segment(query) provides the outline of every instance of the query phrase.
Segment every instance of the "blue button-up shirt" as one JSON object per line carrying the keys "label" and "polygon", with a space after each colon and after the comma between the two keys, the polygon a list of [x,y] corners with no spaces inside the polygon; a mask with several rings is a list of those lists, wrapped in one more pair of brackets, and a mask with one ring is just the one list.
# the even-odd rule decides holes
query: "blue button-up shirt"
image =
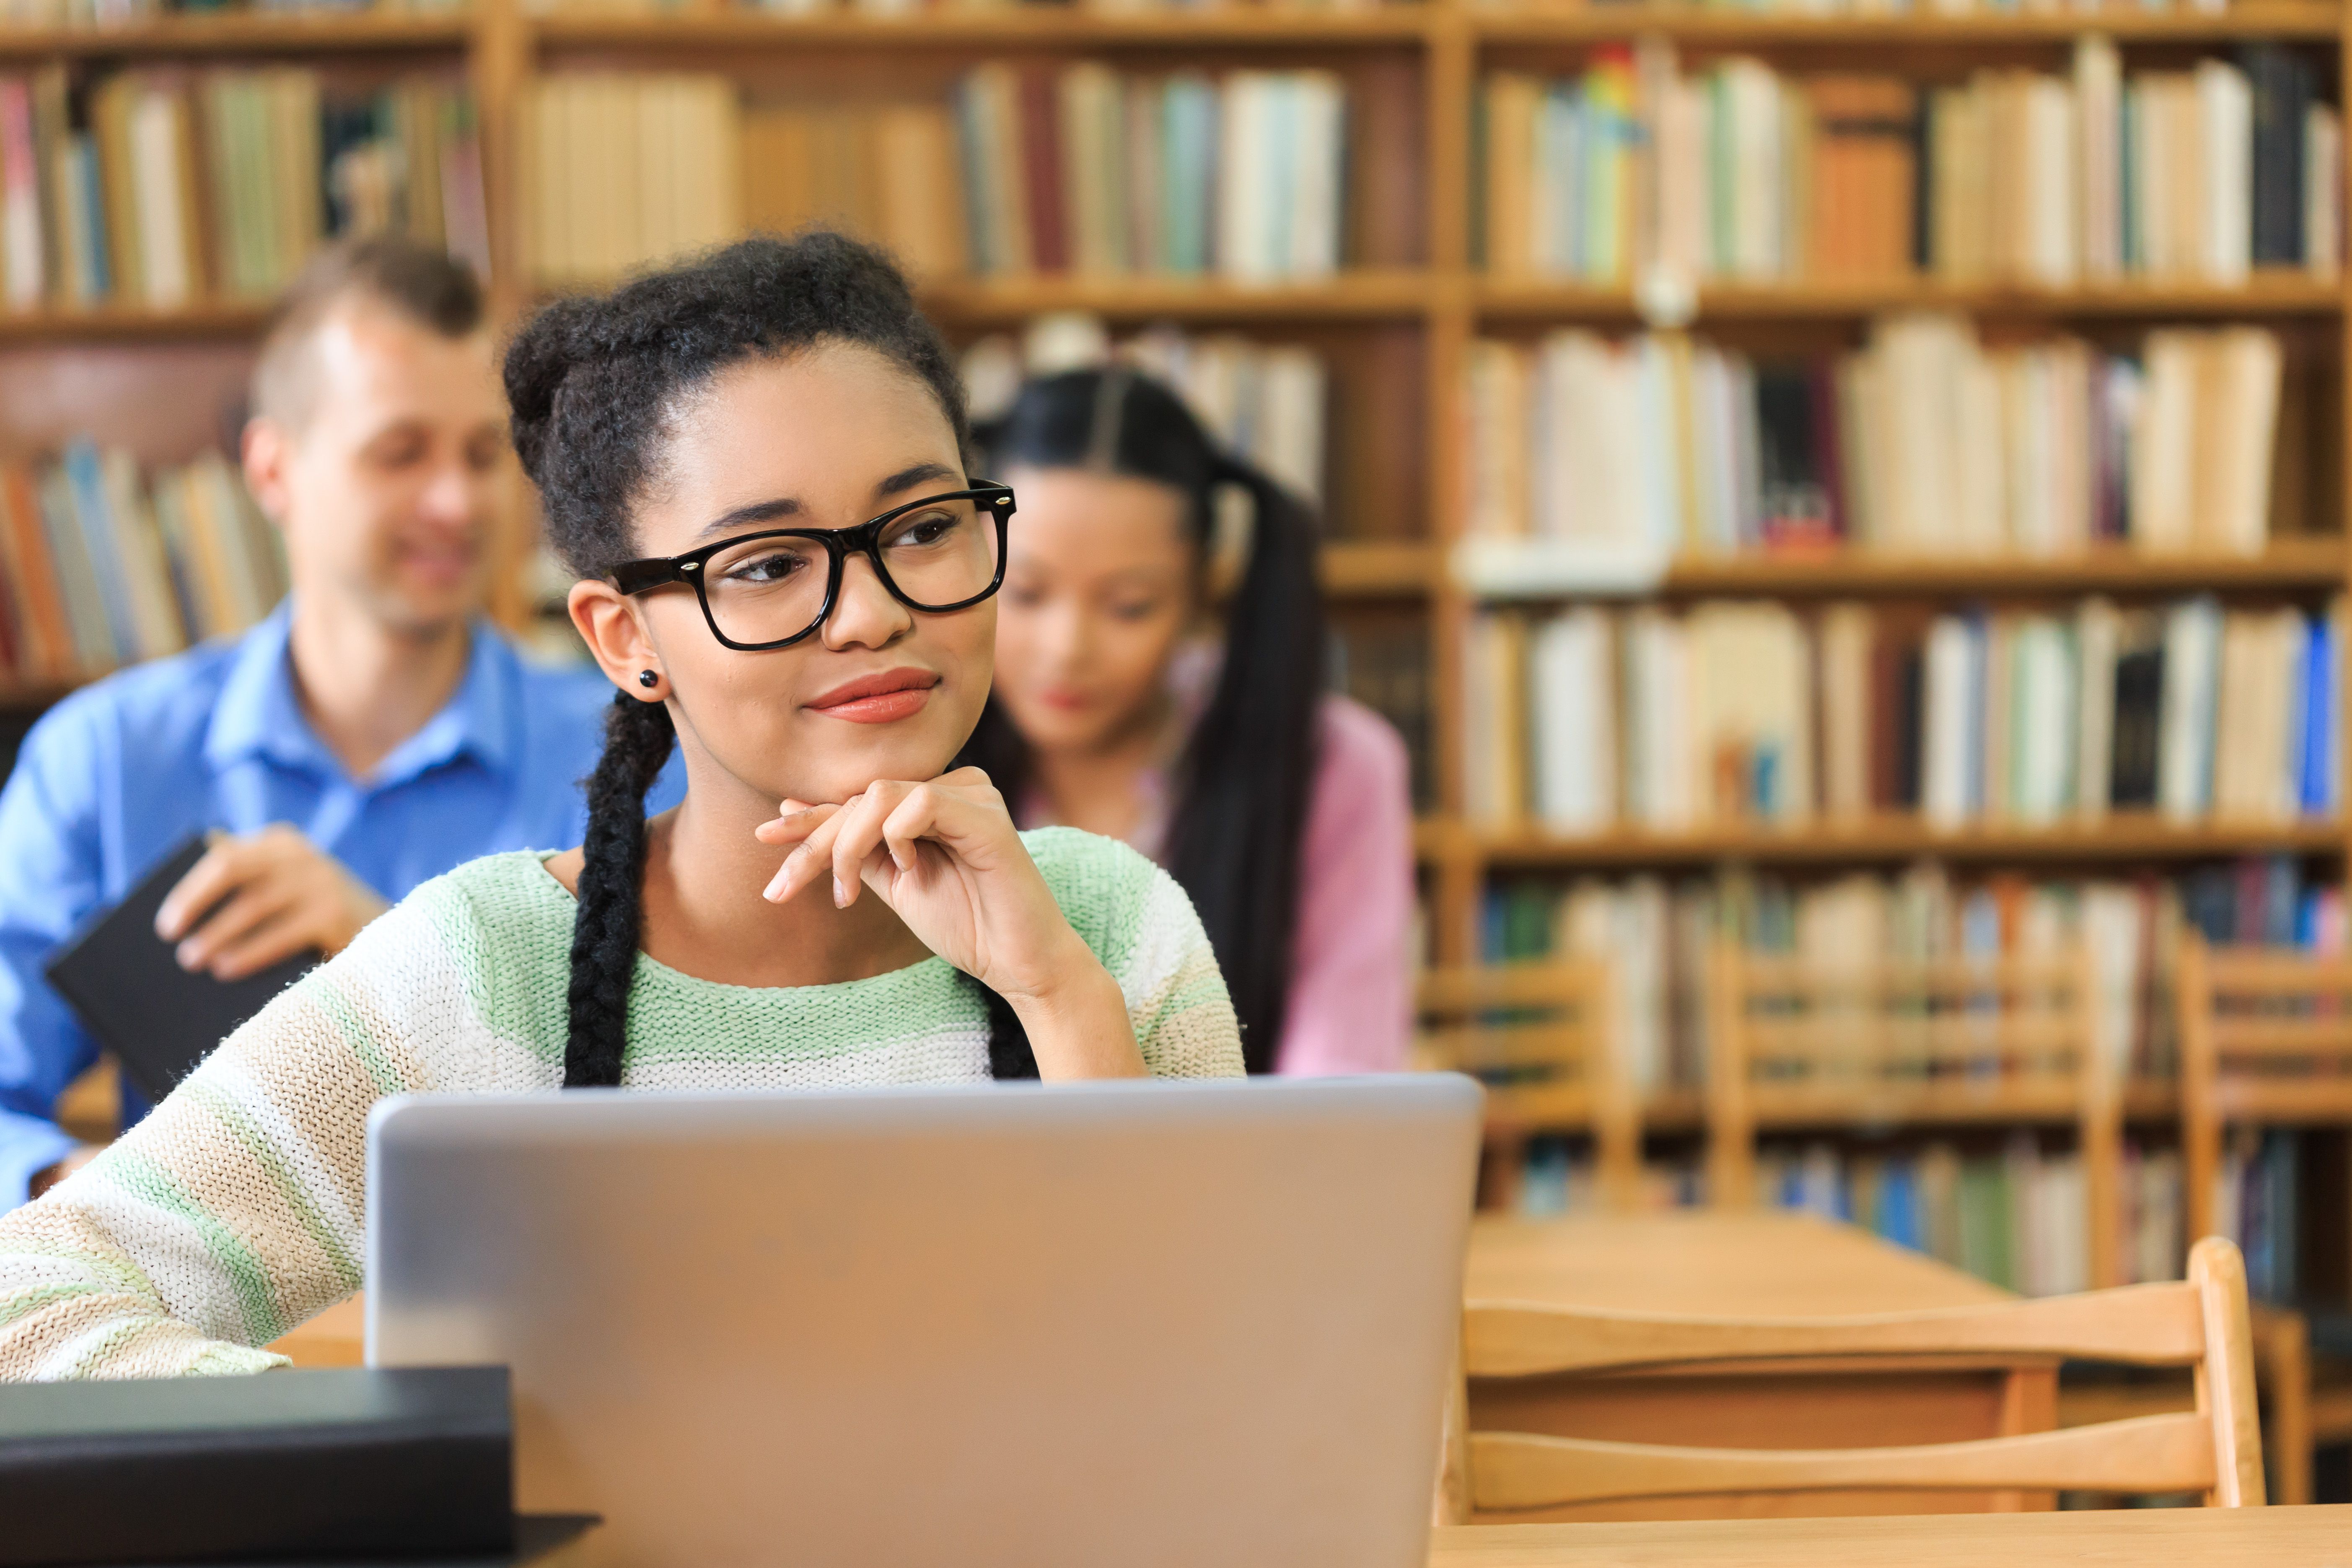
{"label": "blue button-up shirt", "polygon": [[[467,670],[451,701],[362,780],[352,779],[314,732],[299,707],[288,653],[290,612],[286,605],[247,635],[119,673],[66,699],[34,725],[0,798],[0,1211],[25,1201],[31,1175],[66,1155],[74,1144],[48,1118],[58,1093],[93,1062],[97,1048],[40,973],[45,960],[85,916],[121,899],[186,834],[215,827],[243,834],[279,821],[292,825],[389,901],[467,860],[496,851],[577,845],[585,823],[580,781],[593,768],[611,687],[594,668],[552,669],[526,664],[495,629],[477,626]],[[125,1125],[148,1109],[125,1082]]]}

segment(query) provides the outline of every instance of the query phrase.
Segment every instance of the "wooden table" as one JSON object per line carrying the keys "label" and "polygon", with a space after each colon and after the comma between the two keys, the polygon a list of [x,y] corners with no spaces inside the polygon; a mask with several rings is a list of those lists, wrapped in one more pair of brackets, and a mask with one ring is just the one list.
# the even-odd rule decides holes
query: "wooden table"
{"label": "wooden table", "polygon": [[291,1357],[299,1367],[354,1367],[363,1364],[364,1335],[364,1297],[356,1295],[300,1325],[268,1347]]}
{"label": "wooden table", "polygon": [[2190,1568],[2352,1568],[2352,1505],[2239,1509],[2165,1509],[1885,1518],[1791,1519],[1553,1525],[1473,1526],[1436,1531],[1429,1568],[2042,1568],[2042,1564],[2179,1565]]}
{"label": "wooden table", "polygon": [[[1481,1219],[1472,1231],[1466,1295],[1637,1311],[1802,1316],[1975,1305],[2008,1298],[2000,1289],[1850,1226],[1785,1213],[1690,1211],[1644,1215],[1581,1215],[1552,1220]],[[1471,1389],[1471,1427],[1630,1441],[1764,1447],[1848,1447],[1941,1442],[2049,1429],[2055,1425],[2056,1367],[2049,1359],[1957,1360],[1897,1373],[1822,1363],[1741,1370],[1475,1382]],[[2048,1493],[1855,1492],[1637,1501],[1509,1516],[1515,1521],[1746,1517],[1801,1514],[1901,1514],[2051,1507]]]}

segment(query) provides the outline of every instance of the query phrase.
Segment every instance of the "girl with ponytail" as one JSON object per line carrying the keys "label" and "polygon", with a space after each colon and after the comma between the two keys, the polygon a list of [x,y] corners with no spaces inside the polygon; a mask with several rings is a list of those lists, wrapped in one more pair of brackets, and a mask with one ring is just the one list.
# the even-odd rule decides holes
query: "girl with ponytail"
{"label": "girl with ponytail", "polygon": [[[364,1121],[375,1098],[405,1091],[829,1086],[1031,1077],[1237,1074],[1243,1068],[1234,1015],[1201,922],[1177,881],[1122,843],[1064,827],[1021,833],[985,772],[954,763],[985,706],[1014,491],[971,468],[961,388],[945,348],[886,258],[837,235],[753,239],[598,297],[555,303],[521,330],[504,367],[517,453],[541,490],[550,541],[577,574],[570,614],[615,690],[583,847],[485,858],[425,884],[236,1033],[135,1131],[40,1199],[0,1218],[0,1378],[259,1371],[282,1360],[257,1348],[360,1287],[364,1247]],[[648,821],[645,794],[675,752],[688,780],[682,804]]]}
{"label": "girl with ponytail", "polygon": [[1325,633],[1315,569],[1314,523],[1303,505],[1255,468],[1221,450],[1171,389],[1122,365],[1034,379],[979,437],[990,465],[1022,494],[1023,526],[1013,538],[999,622],[995,689],[966,755],[988,772],[1024,823],[1064,822],[1121,838],[1165,864],[1198,908],[1232,993],[1249,1071],[1307,1073],[1395,1069],[1403,1066],[1410,1032],[1411,810],[1402,741],[1370,710],[1324,690]]}

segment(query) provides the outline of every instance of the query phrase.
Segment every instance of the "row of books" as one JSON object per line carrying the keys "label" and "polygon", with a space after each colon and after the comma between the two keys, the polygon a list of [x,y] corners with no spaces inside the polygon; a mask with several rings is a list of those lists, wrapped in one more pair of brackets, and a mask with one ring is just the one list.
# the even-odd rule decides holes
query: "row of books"
{"label": "row of books", "polygon": [[39,682],[85,679],[122,665],[174,653],[204,638],[237,632],[264,617],[287,590],[287,576],[277,531],[257,513],[238,474],[222,456],[207,451],[182,467],[159,468],[146,480],[131,454],[78,439],[51,462],[0,465],[0,658],[11,679]]}
{"label": "row of books", "polygon": [[[2064,1294],[2091,1288],[2084,1173],[2078,1154],[2042,1149],[2030,1137],[2018,1134],[1999,1150],[1965,1152],[1941,1139],[1905,1146],[1849,1148],[1824,1142],[1767,1144],[1758,1151],[1759,1192],[1774,1205],[1851,1224],[2029,1297]],[[2249,1291],[2257,1300],[2295,1302],[2301,1276],[2297,1242],[2302,1139],[2294,1131],[2237,1129],[2226,1145],[2214,1212],[2217,1230],[2237,1242],[2245,1257]],[[2177,1150],[2126,1142],[2119,1185],[2121,1259],[2126,1283],[2157,1282],[2181,1277],[2186,1209],[2183,1163]],[[1601,1200],[1589,1153],[1567,1138],[1534,1138],[1518,1155],[1520,1169],[1489,1184],[1520,1214],[1534,1216],[1595,1210]],[[1644,1171],[1637,1203],[1643,1208],[1693,1206],[1704,1201],[1704,1173],[1695,1163],[1654,1162]]]}
{"label": "row of books", "polygon": [[737,87],[730,77],[707,73],[580,71],[540,77],[529,89],[522,110],[520,226],[531,272],[547,286],[592,285],[734,238],[745,229],[745,136]]}
{"label": "row of books", "polygon": [[1010,275],[1035,272],[1217,274],[1244,279],[1328,277],[1341,261],[1347,97],[1338,77],[1318,70],[1138,75],[1084,61],[1062,68],[983,64],[961,78],[950,101],[742,103],[731,79],[713,74],[585,72],[553,75],[536,83],[526,115],[525,226],[535,275],[553,285],[600,279],[759,227],[788,231],[816,222],[835,223],[891,247],[919,276]]}
{"label": "row of books", "polygon": [[2347,945],[2342,889],[2307,876],[2292,858],[2264,857],[2192,868],[2174,877],[2033,880],[2012,874],[1960,879],[1941,865],[1927,862],[1895,874],[1860,872],[1805,882],[1732,867],[1706,876],[1499,879],[1487,889],[1482,910],[1481,960],[1496,964],[1557,955],[1606,960],[1615,974],[1620,1001],[1610,1036],[1619,1066],[1638,1090],[1697,1089],[1705,1084],[1708,1052],[1707,966],[1716,943],[1731,941],[1755,952],[1801,955],[1826,963],[2043,952],[2086,945],[2106,973],[2108,1047],[2134,1078],[2162,1079],[2177,1070],[2173,961],[2183,935],[2192,928],[2212,943],[2253,943],[2339,953]]}
{"label": "row of books", "polygon": [[1759,59],[1729,57],[1685,77],[1664,46],[1601,50],[1575,79],[1498,73],[1484,83],[1477,130],[1486,149],[1477,236],[1486,265],[1500,276],[1554,276],[1616,285],[1654,268],[1675,279],[1751,281],[1930,273],[1956,282],[2001,281],[2055,288],[2135,276],[2242,283],[2255,266],[2336,271],[2344,243],[2342,132],[2336,110],[2317,100],[2314,65],[2285,47],[2261,43],[2185,69],[2124,74],[2115,44],[2096,36],[2078,42],[2071,78],[2019,69],[1985,70],[1958,84],[1928,88],[1893,75],[1786,76]]}
{"label": "row of books", "polygon": [[[1068,5],[1090,13],[1105,15],[1217,14],[1244,9],[1359,13],[1397,4],[1417,4],[1419,0],[734,0],[746,9],[783,16],[819,16],[844,14],[883,18],[913,18],[940,14],[961,15],[996,13]],[[548,8],[558,14],[658,14],[674,8],[673,0],[555,0]]]}
{"label": "row of books", "polygon": [[961,366],[973,419],[983,422],[1009,407],[1024,377],[1105,365],[1124,365],[1157,379],[1178,393],[1208,432],[1231,452],[1244,458],[1302,497],[1319,503],[1324,494],[1329,376],[1322,357],[1309,346],[1268,344],[1234,333],[1193,334],[1162,324],[1115,342],[1099,318],[1072,311],[1036,318],[1019,337],[997,333],[980,340],[964,352]]}
{"label": "row of books", "polygon": [[2172,820],[2281,826],[2340,811],[2343,606],[2317,617],[2292,608],[2225,612],[2210,597],[2128,610],[2095,596],[2066,616],[2044,612],[1923,614],[1858,604],[1831,605],[1814,619],[1774,601],[1705,602],[1678,616],[1654,606],[1617,612],[1585,605],[1548,617],[1490,608],[1473,618],[1465,651],[1465,796],[1472,821],[1502,827],[1535,820],[1562,835],[1597,835],[1622,825],[1668,832],[1736,822],[1774,826],[1915,811],[1937,828],[1983,822],[2043,826],[2138,809]]}
{"label": "row of books", "polygon": [[2147,552],[2260,554],[2269,541],[2284,365],[2278,336],[2255,326],[2150,331],[2135,355],[2113,354],[2071,336],[1988,349],[1966,318],[1930,312],[1882,318],[1857,353],[1807,358],[1761,357],[1671,332],[1612,340],[1583,330],[1559,331],[1532,345],[1486,340],[1473,344],[1465,371],[1469,443],[1467,516],[1473,537],[1624,546],[1666,555],[1843,543],[1908,553],[2063,554],[2118,540]]}
{"label": "row of books", "polygon": [[1055,68],[983,65],[965,77],[956,94],[972,271],[984,275],[1040,272],[1218,274],[1239,279],[1326,277],[1338,269],[1341,257],[1348,119],[1346,92],[1338,76],[1322,70],[1121,73],[1097,62]]}
{"label": "row of books", "polygon": [[79,92],[61,64],[25,76],[0,76],[0,297],[12,310],[118,304],[172,310],[208,297],[261,299],[278,290],[328,237],[399,230],[487,266],[488,243],[478,144],[468,94],[454,82],[417,77],[355,96],[330,91],[318,72],[305,68],[121,71]]}
{"label": "row of books", "polygon": [[0,28],[122,27],[175,16],[264,13],[273,15],[446,13],[464,9],[465,0],[244,0],[238,4],[222,0],[0,0]]}

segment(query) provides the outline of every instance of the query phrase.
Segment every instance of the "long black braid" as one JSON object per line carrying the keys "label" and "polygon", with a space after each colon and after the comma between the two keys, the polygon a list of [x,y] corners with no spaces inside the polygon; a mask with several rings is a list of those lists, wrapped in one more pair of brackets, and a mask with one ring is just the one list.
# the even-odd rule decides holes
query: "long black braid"
{"label": "long black braid", "polygon": [[[820,230],[788,239],[759,236],[598,296],[560,300],[526,323],[507,352],[503,370],[518,456],[541,493],[549,542],[576,574],[600,577],[635,554],[630,510],[659,469],[658,446],[684,396],[731,364],[835,341],[881,352],[926,384],[963,446],[970,444],[962,386],[946,343],[917,308],[904,279],[880,251]],[[589,811],[571,959],[565,1086],[616,1086],[624,1070],[628,999],[640,942],[646,842],[645,795],[675,748],[675,726],[666,704],[618,692],[607,719],[604,748],[586,787]],[[987,1008],[991,1073],[1000,1079],[1037,1077],[1034,1055],[1010,1005],[967,976]]]}

